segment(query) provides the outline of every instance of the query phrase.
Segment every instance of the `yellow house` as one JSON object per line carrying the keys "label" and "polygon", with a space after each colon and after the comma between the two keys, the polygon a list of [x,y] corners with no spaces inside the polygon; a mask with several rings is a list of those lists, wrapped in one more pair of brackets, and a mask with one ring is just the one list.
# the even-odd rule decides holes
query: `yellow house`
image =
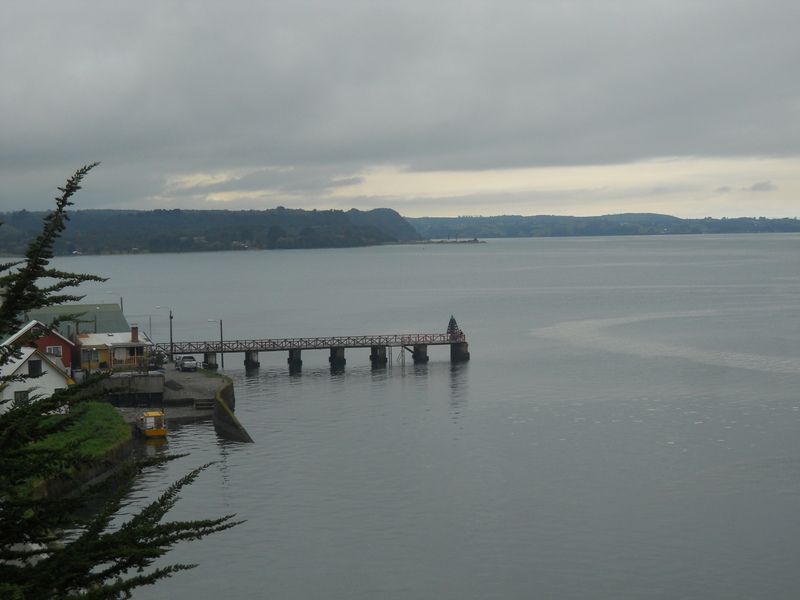
{"label": "yellow house", "polygon": [[133,325],[130,332],[116,333],[100,333],[78,334],[75,339],[80,348],[80,364],[82,369],[89,372],[105,371],[117,368],[134,367],[140,364],[147,352],[153,344],[144,334],[140,334],[137,326]]}

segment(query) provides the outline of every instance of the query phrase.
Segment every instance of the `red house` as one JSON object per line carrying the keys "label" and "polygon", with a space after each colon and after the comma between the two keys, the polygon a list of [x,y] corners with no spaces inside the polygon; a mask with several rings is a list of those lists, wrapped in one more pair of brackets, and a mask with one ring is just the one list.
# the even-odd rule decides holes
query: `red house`
{"label": "red house", "polygon": [[62,363],[68,374],[72,374],[73,360],[77,350],[74,343],[57,332],[49,329],[39,321],[32,320],[15,334],[3,342],[4,346],[25,338],[34,332],[34,337],[30,338],[23,346],[35,348],[41,353],[47,355],[51,360],[55,357],[55,364]]}

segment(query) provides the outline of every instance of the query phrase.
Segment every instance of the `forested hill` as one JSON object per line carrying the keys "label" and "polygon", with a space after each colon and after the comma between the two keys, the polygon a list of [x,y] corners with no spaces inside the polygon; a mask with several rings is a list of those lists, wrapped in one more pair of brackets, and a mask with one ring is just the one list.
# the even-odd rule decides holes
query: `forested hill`
{"label": "forested hill", "polygon": [[[54,247],[57,254],[83,253],[176,252],[259,249],[324,248],[352,247],[431,240],[470,240],[477,238],[644,235],[665,234],[800,232],[799,219],[734,218],[730,219],[687,219],[655,214],[626,214],[589,217],[552,216],[440,217],[404,218],[393,209],[309,211],[279,207],[263,211],[185,210],[128,211],[124,210],[82,210],[71,212],[66,231]],[[0,214],[0,254],[21,255],[32,238],[39,233],[44,212],[22,211]]]}
{"label": "forested hill", "polygon": [[[387,243],[415,241],[421,239],[415,229],[395,211],[390,209],[309,211],[279,207],[264,211],[190,210],[127,211],[123,210],[80,210],[71,212],[66,231],[54,247],[56,254],[83,253],[176,252],[257,249],[323,248],[367,246]],[[28,243],[41,229],[41,220],[45,213],[22,211],[0,214],[0,253],[16,255],[23,253]]]}
{"label": "forested hill", "polygon": [[656,214],[621,214],[592,217],[538,216],[455,217],[451,218],[428,217],[407,219],[424,239],[436,239],[464,240],[477,238],[588,236],[725,233],[794,232],[800,232],[800,222],[795,218],[771,219],[761,218],[686,219]]}

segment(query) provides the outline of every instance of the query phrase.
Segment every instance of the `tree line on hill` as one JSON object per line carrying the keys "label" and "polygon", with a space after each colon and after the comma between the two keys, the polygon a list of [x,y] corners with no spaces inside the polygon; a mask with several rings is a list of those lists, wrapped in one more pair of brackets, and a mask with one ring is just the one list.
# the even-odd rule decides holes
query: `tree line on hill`
{"label": "tree line on hill", "polygon": [[[117,210],[82,210],[70,212],[70,226],[53,246],[56,254],[86,253],[90,254],[144,252],[181,252],[231,250],[357,247],[420,240],[419,235],[405,219],[391,209],[310,211],[280,207],[274,209],[257,211],[199,210],[165,210],[143,211]],[[44,213],[23,210],[0,215],[4,226],[0,232],[0,254],[20,255],[40,225]]]}
{"label": "tree line on hill", "polygon": [[[355,210],[308,210],[279,207],[268,210],[231,211],[225,210],[83,210],[70,212],[70,227],[53,247],[56,254],[86,253],[91,254],[145,252],[155,253],[257,249],[264,250],[282,249],[355,247],[429,240],[463,240],[477,238],[499,238],[744,233],[800,232],[800,221],[796,218],[769,219],[761,217],[685,219],[659,214],[624,214],[587,217],[557,216],[476,216],[404,218],[393,209]],[[4,226],[0,231],[0,254],[20,255],[40,225],[44,213],[23,210],[0,214]]]}
{"label": "tree line on hill", "polygon": [[451,239],[543,237],[691,234],[751,233],[800,232],[800,221],[795,218],[769,219],[762,217],[723,218],[683,219],[666,215],[646,214],[625,214],[588,217],[554,216],[512,216],[478,217],[468,216],[448,218],[440,217],[424,217],[407,219],[424,239]]}

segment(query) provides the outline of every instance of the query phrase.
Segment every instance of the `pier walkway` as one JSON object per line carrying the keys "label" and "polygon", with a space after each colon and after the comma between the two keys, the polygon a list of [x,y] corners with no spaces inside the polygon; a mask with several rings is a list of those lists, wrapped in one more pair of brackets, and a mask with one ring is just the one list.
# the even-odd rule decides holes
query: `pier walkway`
{"label": "pier walkway", "polygon": [[371,348],[370,359],[373,367],[385,366],[387,362],[387,348],[398,347],[406,349],[410,352],[415,363],[423,363],[428,361],[428,346],[438,346],[449,345],[451,361],[455,362],[469,360],[469,353],[466,337],[456,326],[447,333],[435,334],[404,334],[287,338],[283,339],[229,340],[158,343],[154,345],[154,350],[171,356],[187,354],[203,354],[205,362],[215,368],[218,354],[233,353],[243,353],[245,357],[245,366],[255,367],[259,365],[258,352],[288,351],[288,363],[291,370],[299,370],[302,364],[301,353],[304,350],[328,349],[330,353],[329,361],[332,367],[342,367],[345,363],[344,349]]}

